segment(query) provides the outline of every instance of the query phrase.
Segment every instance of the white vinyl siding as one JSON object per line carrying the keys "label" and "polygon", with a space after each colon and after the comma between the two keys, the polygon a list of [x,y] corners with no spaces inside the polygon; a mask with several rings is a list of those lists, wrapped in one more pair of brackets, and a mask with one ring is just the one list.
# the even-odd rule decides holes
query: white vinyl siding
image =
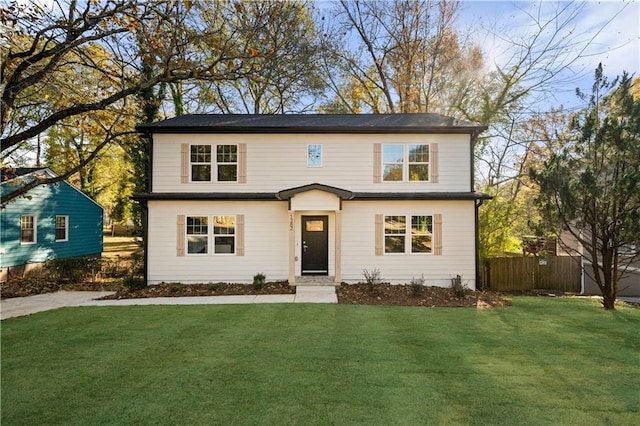
{"label": "white vinyl siding", "polygon": [[[461,134],[391,135],[328,134],[324,135],[267,134],[261,135],[246,134],[240,135],[211,134],[154,134],[153,192],[275,192],[316,182],[356,192],[469,192],[471,188],[471,149],[468,135]],[[210,144],[214,145],[237,144],[238,139],[242,141],[238,146],[238,182],[183,182],[180,165],[181,143],[192,145]],[[430,148],[430,181],[382,182],[380,173],[376,169],[381,169],[381,153],[376,154],[376,146],[395,144],[428,144]],[[322,167],[307,167],[308,145],[322,145]]]}
{"label": "white vinyl siding", "polygon": [[[427,285],[449,286],[451,278],[460,275],[470,288],[475,288],[475,235],[474,222],[475,206],[473,201],[344,201],[340,220],[341,228],[340,233],[334,232],[337,221],[335,213],[314,211],[296,212],[294,221],[290,220],[287,202],[199,202],[149,201],[149,279],[151,283],[178,281],[186,283],[213,282],[251,282],[254,274],[264,272],[268,280],[287,280],[289,272],[289,230],[291,225],[295,230],[293,256],[301,257],[300,236],[300,215],[325,214],[329,216],[329,233],[330,276],[335,272],[335,249],[339,245],[341,257],[341,280],[352,283],[362,281],[362,270],[378,268],[383,279],[392,283],[409,283],[413,277],[424,275]],[[179,223],[185,211],[192,216],[236,215],[236,255],[180,255],[180,236],[186,237],[185,225],[177,235],[166,223]],[[432,255],[416,254],[384,255],[384,242],[378,238],[374,229],[384,222],[384,215],[379,212],[390,212],[406,216],[433,216],[433,227],[442,226],[442,233],[434,230]],[[299,275],[300,261],[295,263],[295,272]],[[340,237],[340,244],[335,241]]]}
{"label": "white vinyl siding", "polygon": [[[241,202],[149,201],[148,279],[150,283],[169,282],[198,283],[219,282],[251,282],[254,275],[259,272],[265,273],[268,280],[286,280],[288,276],[288,215],[286,202]],[[205,255],[190,255],[186,253],[186,217],[209,217],[210,228],[213,228],[213,216],[235,216],[235,254],[213,254],[213,242],[209,241],[209,253]],[[214,230],[209,228],[209,238],[214,238]],[[178,225],[166,226],[171,223]]]}
{"label": "white vinyl siding", "polygon": [[[442,286],[449,287],[451,278],[459,274],[470,288],[475,288],[475,205],[473,201],[385,201],[357,202],[343,202],[341,243],[342,261],[342,280],[348,282],[363,281],[362,270],[380,269],[382,279],[395,284],[410,283],[412,278],[424,275],[427,285]],[[384,216],[389,216],[388,212],[401,216],[433,216],[433,254],[418,253],[384,254]],[[437,227],[442,227],[439,233]]]}

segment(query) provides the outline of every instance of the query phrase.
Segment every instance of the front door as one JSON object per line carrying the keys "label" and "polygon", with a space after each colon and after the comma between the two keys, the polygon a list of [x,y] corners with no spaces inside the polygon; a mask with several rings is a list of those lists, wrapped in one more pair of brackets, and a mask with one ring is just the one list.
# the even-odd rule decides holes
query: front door
{"label": "front door", "polygon": [[302,216],[302,275],[328,275],[328,216]]}

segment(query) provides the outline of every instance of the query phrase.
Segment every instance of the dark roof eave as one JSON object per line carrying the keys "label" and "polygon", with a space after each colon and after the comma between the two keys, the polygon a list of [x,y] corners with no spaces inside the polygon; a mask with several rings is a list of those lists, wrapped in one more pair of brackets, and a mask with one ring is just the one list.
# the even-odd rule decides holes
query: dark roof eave
{"label": "dark roof eave", "polygon": [[138,193],[140,194],[135,194],[130,198],[136,201],[223,201],[281,201],[277,198],[275,193]]}
{"label": "dark roof eave", "polygon": [[179,126],[154,127],[148,126],[136,126],[136,130],[141,133],[164,134],[306,134],[310,133],[327,134],[404,134],[434,133],[441,134],[470,134],[477,135],[488,128],[481,126],[457,127],[442,127],[438,126],[420,127],[318,127],[314,126],[304,127],[249,127],[245,128],[216,126],[202,126],[198,127],[194,126],[185,127]]}
{"label": "dark roof eave", "polygon": [[391,200],[431,200],[435,201],[456,200],[489,200],[494,197],[484,193],[474,192],[424,192],[402,193],[393,192],[395,193],[355,193],[353,200],[360,201]]}
{"label": "dark roof eave", "polygon": [[353,198],[354,194],[353,192],[339,188],[317,183],[314,183],[280,191],[276,194],[277,198],[283,200],[287,200],[300,193],[309,191],[314,190],[318,190],[333,194],[342,199],[348,200]]}
{"label": "dark roof eave", "polygon": [[[279,193],[239,193],[148,193],[134,194],[131,198],[136,201],[286,201],[288,198],[280,198]],[[489,200],[494,198],[486,194],[475,192],[444,192],[404,193],[371,193],[359,192],[350,197],[343,199],[358,201],[397,200],[432,200],[436,201],[453,200]]]}

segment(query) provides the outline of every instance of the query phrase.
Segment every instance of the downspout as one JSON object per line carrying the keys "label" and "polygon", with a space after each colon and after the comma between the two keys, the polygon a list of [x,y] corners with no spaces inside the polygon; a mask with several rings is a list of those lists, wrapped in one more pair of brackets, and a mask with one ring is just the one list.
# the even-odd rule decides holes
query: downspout
{"label": "downspout", "polygon": [[475,274],[476,290],[483,290],[483,284],[480,280],[481,276],[480,270],[479,251],[479,208],[483,205],[484,201],[482,198],[475,201]]}
{"label": "downspout", "polygon": [[[145,200],[141,202],[144,211],[143,220],[143,248],[144,252],[143,257],[143,273],[144,281],[148,286],[148,255],[149,225],[148,227],[149,219],[148,201]],[[153,173],[152,175],[153,167],[152,165],[153,161],[153,136],[151,132],[147,131],[144,136],[148,139],[147,150],[147,185],[146,192],[149,194],[153,192]]]}
{"label": "downspout", "polygon": [[[480,280],[481,273],[480,272],[479,245],[479,241],[480,237],[479,232],[479,208],[484,204],[484,199],[480,198],[474,202],[475,206],[475,213],[474,217],[475,225],[475,243],[474,241],[475,251],[474,255],[475,261],[475,276],[476,290],[482,290],[483,285]],[[470,136],[470,191],[475,194],[475,144],[477,137],[482,131],[486,130],[486,126],[480,129],[472,132]]]}

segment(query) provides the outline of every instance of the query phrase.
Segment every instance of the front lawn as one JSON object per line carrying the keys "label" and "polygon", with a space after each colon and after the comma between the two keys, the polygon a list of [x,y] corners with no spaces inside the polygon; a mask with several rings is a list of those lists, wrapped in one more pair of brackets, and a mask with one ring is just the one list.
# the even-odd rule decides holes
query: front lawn
{"label": "front lawn", "polygon": [[496,309],[434,308],[328,305],[237,305],[106,307],[69,308],[2,321],[1,424],[31,424],[319,424],[607,424],[640,424],[640,309],[622,307],[611,313],[600,308],[597,301],[586,299],[517,297],[512,307]]}

